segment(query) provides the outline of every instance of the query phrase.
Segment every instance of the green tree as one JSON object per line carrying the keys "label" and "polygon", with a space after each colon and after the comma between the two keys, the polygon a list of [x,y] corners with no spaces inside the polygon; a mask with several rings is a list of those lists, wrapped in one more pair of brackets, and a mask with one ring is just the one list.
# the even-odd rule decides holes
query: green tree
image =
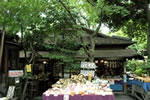
{"label": "green tree", "polygon": [[[47,7],[47,3],[46,1],[38,0],[5,0],[1,0],[0,3],[0,26],[3,27],[7,27],[2,31],[6,31],[7,34],[11,35],[15,34],[19,32],[21,33],[21,44],[24,50],[24,51],[26,55],[26,50],[27,50],[25,46],[29,39],[24,39],[30,35],[28,34],[26,34],[28,29],[31,25],[35,25],[37,27],[42,21],[41,13],[45,12],[45,11]],[[27,60],[27,63],[31,63],[33,60],[33,56],[36,54],[34,53],[35,49],[34,50],[33,45],[29,45],[28,48],[32,51],[32,55],[30,60]],[[32,40],[31,43],[33,43]],[[34,34],[33,32],[32,34]],[[35,34],[37,34],[36,32]]]}
{"label": "green tree", "polygon": [[[84,50],[86,55],[87,55],[87,59],[92,62],[94,61],[95,44],[95,40],[101,27],[102,23],[101,17],[102,17],[104,12],[103,11],[105,7],[105,4],[103,0],[99,0],[95,7],[90,4],[86,1],[83,0],[83,1],[78,0],[78,2],[74,0],[67,0],[61,1],[63,0],[58,0],[62,6],[68,13],[68,14],[73,21],[76,26],[79,26],[76,29],[80,31],[83,35],[80,37],[80,41],[82,46]],[[72,10],[76,11],[78,16],[79,16],[77,21],[72,13],[74,11]],[[91,29],[90,28],[92,27],[95,31],[93,32],[87,32],[88,30],[87,28]],[[84,33],[89,35],[88,36],[85,40],[85,36]],[[74,8],[75,9],[70,9],[70,6]],[[87,44],[87,38],[89,42]],[[100,12],[97,12],[98,11]]]}
{"label": "green tree", "polygon": [[[147,10],[147,0],[127,0],[119,1],[121,0],[116,0],[108,1],[110,0],[105,0],[106,4],[110,6],[114,11],[113,13],[105,13],[105,14],[102,19],[105,24],[111,29],[113,30],[111,31],[116,31],[120,30],[124,33],[129,37],[134,39],[139,45],[138,49],[142,47],[142,48],[146,48],[150,47],[149,45],[150,45],[148,41],[150,40],[147,33],[148,29]],[[119,7],[121,9],[115,9],[115,7]],[[108,11],[110,10],[106,10],[106,12]],[[148,52],[150,51],[148,50],[147,50]]]}
{"label": "green tree", "polygon": [[[65,66],[69,66],[70,68],[74,68],[70,66],[73,66],[77,64],[76,62],[75,55],[77,50],[79,50],[79,41],[78,43],[77,39],[79,36],[77,30],[71,30],[75,27],[73,20],[72,21],[66,10],[61,7],[59,2],[54,0],[50,1],[52,2],[49,2],[49,5],[53,5],[48,8],[49,9],[45,14],[46,17],[44,18],[46,22],[45,21],[46,27],[49,27],[49,31],[51,34],[50,33],[47,39],[46,37],[47,42],[44,45],[44,46],[48,52],[49,50],[49,55],[45,55],[45,56],[50,58],[50,59],[54,60],[60,64],[61,65]],[[78,19],[78,16],[77,18],[76,13],[73,13],[76,19]]]}

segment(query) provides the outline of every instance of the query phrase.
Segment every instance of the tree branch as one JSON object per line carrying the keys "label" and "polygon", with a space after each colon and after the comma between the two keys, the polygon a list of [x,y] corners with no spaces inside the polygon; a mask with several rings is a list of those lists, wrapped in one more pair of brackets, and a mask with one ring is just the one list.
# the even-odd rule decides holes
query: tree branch
{"label": "tree branch", "polygon": [[[59,0],[60,3],[66,10],[73,21],[75,25],[76,24],[77,26],[77,24],[71,12],[70,11],[62,1],[63,0]],[[82,30],[88,33],[89,34],[93,34],[86,31],[88,30],[88,29],[84,27],[81,27],[81,31]],[[100,30],[98,28],[96,33]],[[79,29],[80,28],[76,29],[79,30]],[[99,26],[101,26],[100,24]]]}
{"label": "tree branch", "polygon": [[99,22],[97,27],[93,35],[95,37],[97,35],[102,23],[101,17],[102,18],[103,13],[102,9],[103,11],[105,4],[105,2],[101,8],[101,12],[99,16],[101,16],[99,18]]}
{"label": "tree branch", "polygon": [[88,0],[86,0],[88,3],[94,7],[95,5]]}
{"label": "tree branch", "polygon": [[25,48],[23,48],[24,54],[25,54],[25,58],[28,64],[29,64],[29,59],[28,61],[27,56]]}
{"label": "tree branch", "polygon": [[30,47],[32,51],[32,55],[29,61],[29,63],[31,63],[35,55],[35,49],[34,51],[32,43],[30,43]]}
{"label": "tree branch", "polygon": [[[21,45],[22,45],[25,56],[25,58],[28,64],[29,64],[29,60],[27,59],[27,55],[23,42],[23,27],[21,22],[20,24],[21,36]],[[18,20],[19,22],[19,19]]]}
{"label": "tree branch", "polygon": [[77,24],[76,21],[73,16],[71,12],[70,11],[62,1],[63,0],[59,0],[60,4],[64,7],[69,14],[74,23]]}

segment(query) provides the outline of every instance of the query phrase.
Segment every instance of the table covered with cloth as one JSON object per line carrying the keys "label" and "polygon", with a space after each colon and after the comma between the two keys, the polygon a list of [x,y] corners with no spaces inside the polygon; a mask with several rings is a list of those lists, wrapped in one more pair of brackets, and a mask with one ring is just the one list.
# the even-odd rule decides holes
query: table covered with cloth
{"label": "table covered with cloth", "polygon": [[[82,95],[77,95],[71,96],[70,94],[69,99],[70,100],[115,100],[114,95],[106,95],[104,96],[100,95],[88,95],[80,96]],[[52,95],[47,96],[43,94],[43,100],[64,100],[64,95],[60,95],[56,96]]]}

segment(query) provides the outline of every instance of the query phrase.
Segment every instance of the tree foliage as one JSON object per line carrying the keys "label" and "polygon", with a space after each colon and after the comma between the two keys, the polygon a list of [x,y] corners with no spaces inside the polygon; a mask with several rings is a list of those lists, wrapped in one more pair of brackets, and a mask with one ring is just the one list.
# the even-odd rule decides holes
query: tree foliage
{"label": "tree foliage", "polygon": [[130,71],[136,74],[137,75],[142,76],[144,74],[150,75],[149,71],[150,69],[150,61],[148,60],[147,62],[143,62],[142,60],[142,62],[135,60],[131,60],[130,62],[129,60],[126,66],[127,66],[127,71]]}
{"label": "tree foliage", "polygon": [[[30,50],[34,51],[38,49],[43,43],[46,48],[58,52],[62,55],[57,56],[56,52],[50,55],[51,58],[62,59],[69,58],[68,55],[72,54],[78,48],[79,42],[83,48],[90,61],[93,61],[94,57],[95,45],[95,39],[99,31],[101,34],[102,27],[102,23],[109,27],[113,31],[120,30],[128,35],[129,37],[134,38],[140,42],[145,41],[146,39],[146,30],[147,26],[146,15],[146,2],[139,0],[99,0],[22,0],[0,0],[0,26],[7,27],[6,30],[7,33],[14,33],[21,32],[23,47],[25,51]],[[86,33],[85,28],[93,29],[96,32],[88,34],[89,44],[85,43],[84,36],[86,35],[80,35]],[[47,39],[48,43],[44,44],[45,43],[44,39]],[[143,36],[145,38],[139,38]],[[66,53],[68,56],[65,57]]]}
{"label": "tree foliage", "polygon": [[[116,0],[108,1],[110,0],[105,0],[106,3],[110,8],[114,10],[112,13],[105,13],[104,17],[103,18],[103,23],[104,23],[114,31],[116,31],[121,30],[123,34],[127,35],[128,37],[132,38],[136,41],[138,45],[137,45],[138,47],[133,46],[135,47],[133,48],[137,48],[137,50],[141,47],[145,49],[146,49],[147,35],[148,28],[147,13],[147,1],[145,0]],[[106,10],[106,12],[108,11],[110,10]]]}

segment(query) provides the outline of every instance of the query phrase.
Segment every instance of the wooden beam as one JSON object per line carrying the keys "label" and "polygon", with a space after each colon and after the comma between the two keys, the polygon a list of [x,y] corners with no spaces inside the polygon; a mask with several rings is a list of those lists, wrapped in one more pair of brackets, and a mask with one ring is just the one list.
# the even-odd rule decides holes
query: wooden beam
{"label": "wooden beam", "polygon": [[3,65],[4,69],[4,73],[7,73],[8,69],[8,46],[6,44],[4,50],[5,50],[4,59],[4,67]]}

